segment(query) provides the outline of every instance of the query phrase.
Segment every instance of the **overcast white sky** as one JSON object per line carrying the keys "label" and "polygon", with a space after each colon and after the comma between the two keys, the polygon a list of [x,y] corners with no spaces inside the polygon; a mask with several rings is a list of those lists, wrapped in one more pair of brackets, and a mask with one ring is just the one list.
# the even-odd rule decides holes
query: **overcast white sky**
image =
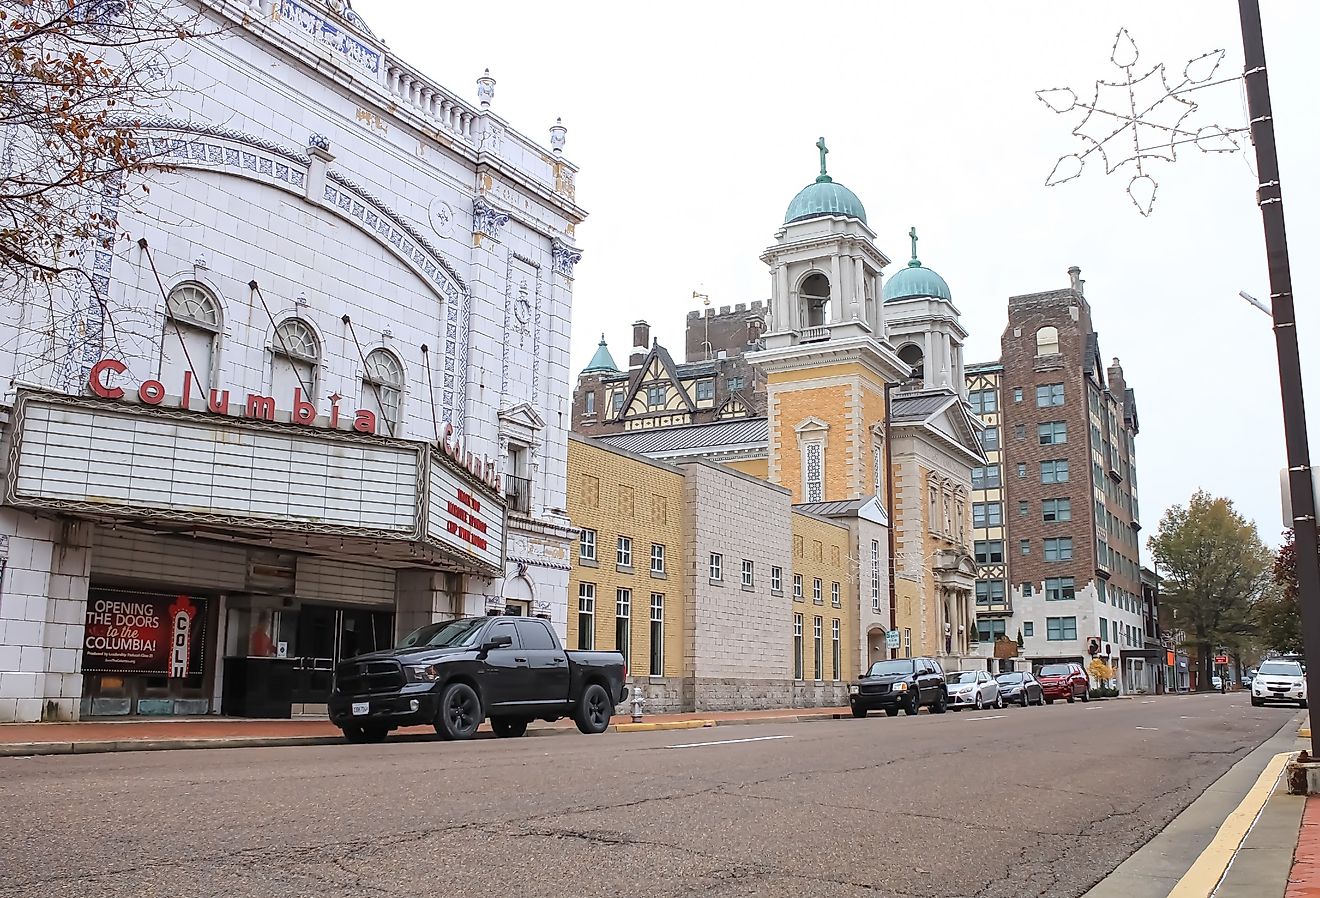
{"label": "overcast white sky", "polygon": [[[566,155],[581,167],[577,197],[591,215],[577,233],[585,257],[576,269],[572,361],[581,368],[604,330],[617,361],[626,361],[634,318],[646,317],[659,340],[681,354],[683,321],[698,288],[719,305],[768,298],[769,277],[757,254],[771,243],[789,200],[817,174],[816,138],[827,136],[831,174],[858,194],[894,271],[908,257],[907,228],[918,226],[922,262],[946,277],[969,332],[968,362],[996,359],[1009,295],[1065,287],[1069,265],[1081,266],[1105,362],[1118,355],[1136,392],[1142,428],[1138,441],[1139,489],[1146,536],[1154,532],[1164,509],[1201,487],[1233,499],[1272,544],[1281,529],[1278,472],[1284,461],[1276,358],[1269,319],[1236,296],[1243,289],[1265,300],[1269,295],[1252,152],[1210,157],[1183,146],[1177,161],[1149,168],[1161,185],[1152,218],[1142,219],[1125,193],[1127,167],[1107,177],[1091,162],[1080,179],[1050,189],[1043,185],[1058,156],[1075,151],[1074,116],[1052,114],[1033,94],[1039,88],[1069,86],[1088,96],[1093,80],[1120,74],[1108,61],[1116,30],[1126,25],[1141,49],[1138,69],[1164,61],[1176,80],[1188,59],[1217,48],[1228,50],[1220,75],[1242,71],[1237,4],[1231,0],[1081,3],[1040,2],[692,3],[436,3],[423,0],[355,0],[355,8],[392,49],[453,90],[475,100],[474,80],[486,66],[498,81],[493,108],[518,129],[544,142],[557,115],[569,129]],[[1305,371],[1312,398],[1311,443],[1320,452],[1320,171],[1314,39],[1320,32],[1320,4],[1310,0],[1265,0],[1265,28]],[[1187,123],[1244,126],[1246,101],[1234,82],[1192,95],[1202,106]]]}

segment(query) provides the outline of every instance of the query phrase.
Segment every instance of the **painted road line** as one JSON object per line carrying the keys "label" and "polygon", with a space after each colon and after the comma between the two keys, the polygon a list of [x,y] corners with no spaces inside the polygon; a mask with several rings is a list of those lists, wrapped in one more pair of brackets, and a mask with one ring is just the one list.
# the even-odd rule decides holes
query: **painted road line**
{"label": "painted road line", "polygon": [[1227,817],[1210,843],[1171,891],[1168,898],[1208,898],[1218,886],[1238,850],[1260,814],[1273,791],[1288,761],[1296,753],[1287,752],[1274,755],[1238,807]]}
{"label": "painted road line", "polygon": [[1140,730],[1159,730],[1155,727],[1137,726],[1136,725],[1135,729]]}
{"label": "painted road line", "polygon": [[671,749],[726,745],[792,738],[792,735],[785,734],[783,735],[774,735],[715,741],[704,742],[686,743],[664,746]]}
{"label": "painted road line", "polygon": [[990,715],[992,716],[974,717],[968,717],[969,721],[991,720],[1000,719],[1005,719],[1008,715]]}
{"label": "painted road line", "polygon": [[1140,703],[1144,704],[1155,703],[1155,700],[1142,700]]}

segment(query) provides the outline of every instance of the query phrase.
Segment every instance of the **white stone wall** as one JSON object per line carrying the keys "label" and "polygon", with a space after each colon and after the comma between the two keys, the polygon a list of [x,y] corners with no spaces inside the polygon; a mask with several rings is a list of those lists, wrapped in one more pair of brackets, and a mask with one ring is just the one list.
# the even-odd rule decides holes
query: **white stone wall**
{"label": "white stone wall", "polygon": [[[787,685],[792,668],[791,591],[775,597],[770,591],[770,568],[792,558],[792,535],[789,527],[790,497],[786,490],[755,478],[707,463],[680,463],[683,472],[686,525],[691,536],[688,544],[685,631],[690,644],[684,647],[684,676],[695,679],[699,693],[705,681],[775,681]],[[709,558],[713,552],[723,555],[723,580],[715,584],[709,577]],[[754,587],[746,590],[741,584],[741,560],[750,558],[754,565]],[[766,526],[768,522],[782,522],[782,526]]]}
{"label": "white stone wall", "polygon": [[[335,16],[321,0],[296,0],[298,15],[273,16],[270,0],[216,4],[202,30],[226,29],[220,36],[182,44],[169,80],[176,89],[144,134],[174,170],[100,199],[100,212],[118,216],[114,249],[90,253],[86,264],[108,293],[109,320],[86,289],[56,296],[53,321],[33,302],[0,304],[0,367],[12,402],[14,383],[84,393],[87,371],[99,358],[117,357],[130,366],[121,383],[130,388],[159,374],[163,340],[177,339],[164,321],[165,293],[184,280],[201,283],[220,300],[222,326],[213,367],[216,387],[231,390],[231,402],[271,391],[273,322],[296,316],[314,329],[322,349],[311,399],[324,416],[337,393],[343,414],[363,405],[362,356],[381,346],[398,355],[405,369],[403,420],[396,436],[431,441],[448,420],[463,434],[471,451],[501,459],[509,433],[499,413],[522,406],[531,422],[532,516],[549,523],[538,529],[511,519],[509,541],[532,532],[536,542],[507,573],[521,578],[535,598],[535,608],[564,629],[570,531],[565,514],[568,364],[575,226],[584,216],[574,203],[574,167],[489,112],[428,80],[390,55],[376,38]],[[38,719],[43,697],[65,703],[73,681],[46,682],[47,676],[78,676],[60,627],[82,626],[68,601],[85,603],[88,560],[54,541],[57,524],[5,511],[0,526],[12,546],[0,618],[0,719]],[[466,578],[461,610],[477,614],[506,590],[503,581]],[[348,36],[349,55],[316,38],[327,27]],[[412,589],[408,612],[440,605]],[[292,396],[275,396],[286,419]],[[177,397],[180,384],[164,384]]]}
{"label": "white stone wall", "polygon": [[[1013,584],[1011,590],[1013,613],[1006,626],[1006,635],[1014,639],[1024,623],[1031,620],[1034,627],[1033,636],[1024,636],[1023,658],[1029,659],[1071,657],[1087,658],[1087,638],[1100,635],[1099,619],[1103,616],[1109,623],[1109,638],[1101,641],[1112,646],[1111,664],[1117,675],[1120,670],[1119,659],[1122,648],[1144,648],[1144,634],[1141,647],[1126,646],[1114,631],[1115,625],[1126,625],[1142,629],[1144,625],[1141,611],[1126,611],[1107,600],[1101,603],[1094,580],[1076,587],[1076,598],[1072,600],[1050,601],[1045,599],[1045,586],[1043,582],[1032,584],[1032,596],[1024,596],[1021,583]],[[1077,617],[1077,640],[1048,640],[1047,617]],[[1136,684],[1122,683],[1124,690]]]}

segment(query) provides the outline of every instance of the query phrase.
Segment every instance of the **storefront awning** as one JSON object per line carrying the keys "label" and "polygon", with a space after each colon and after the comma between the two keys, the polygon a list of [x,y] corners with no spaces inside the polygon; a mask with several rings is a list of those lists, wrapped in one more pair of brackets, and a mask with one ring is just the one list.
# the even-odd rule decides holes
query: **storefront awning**
{"label": "storefront awning", "polygon": [[59,513],[102,522],[126,522],[143,529],[270,545],[295,551],[404,567],[430,567],[498,577],[504,565],[505,506],[498,493],[457,465],[436,445],[335,429],[21,389],[10,420],[5,504],[38,512]]}

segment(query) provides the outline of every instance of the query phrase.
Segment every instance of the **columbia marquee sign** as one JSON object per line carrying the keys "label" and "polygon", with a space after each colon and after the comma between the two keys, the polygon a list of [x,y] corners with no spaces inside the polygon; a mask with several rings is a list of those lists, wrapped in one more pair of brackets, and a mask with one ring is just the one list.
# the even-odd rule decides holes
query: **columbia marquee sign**
{"label": "columbia marquee sign", "polygon": [[8,504],[97,518],[172,521],[430,545],[476,569],[497,575],[504,562],[504,511],[492,463],[471,457],[451,432],[437,446],[328,427],[323,428],[98,398],[21,390],[14,409],[5,498]]}

